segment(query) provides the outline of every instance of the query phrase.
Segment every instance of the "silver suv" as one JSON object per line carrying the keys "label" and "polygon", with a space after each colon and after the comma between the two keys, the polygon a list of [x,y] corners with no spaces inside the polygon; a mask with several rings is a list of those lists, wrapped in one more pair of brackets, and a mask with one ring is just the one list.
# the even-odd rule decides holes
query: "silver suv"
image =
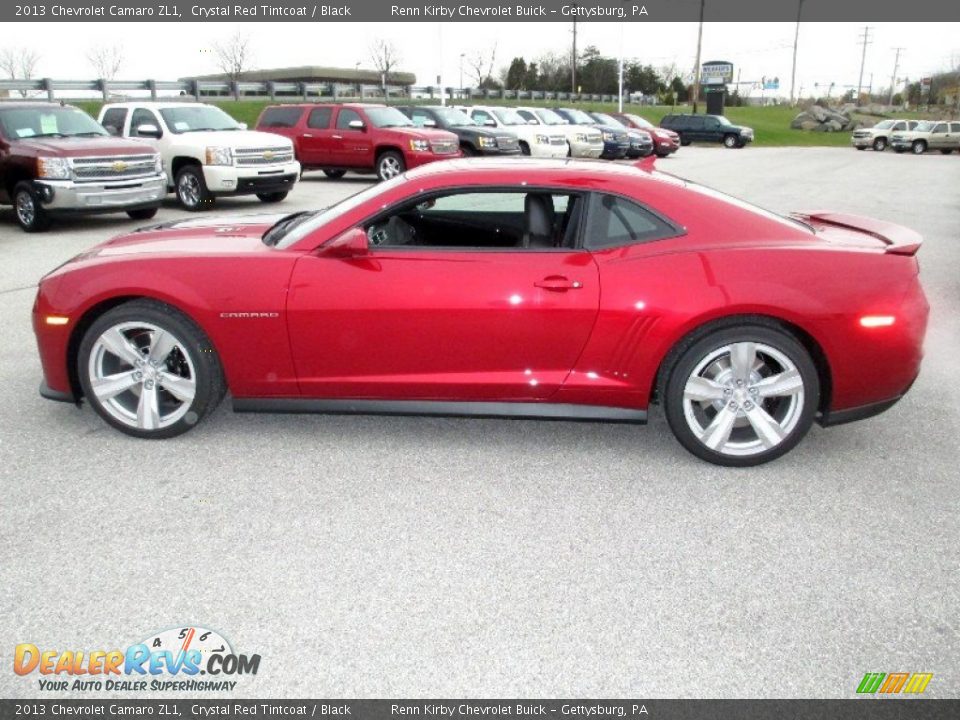
{"label": "silver suv", "polygon": [[918,155],[922,154],[928,150],[938,150],[944,154],[949,154],[956,150],[960,150],[960,121],[922,121],[911,131],[896,132],[892,135],[890,144],[896,152],[901,153],[908,150]]}
{"label": "silver suv", "polygon": [[920,121],[914,120],[898,120],[888,119],[877,123],[874,127],[857,129],[852,133],[851,140],[852,145],[858,150],[864,150],[868,147],[872,147],[874,151],[883,152],[888,145],[891,134],[895,132],[910,131],[915,129]]}

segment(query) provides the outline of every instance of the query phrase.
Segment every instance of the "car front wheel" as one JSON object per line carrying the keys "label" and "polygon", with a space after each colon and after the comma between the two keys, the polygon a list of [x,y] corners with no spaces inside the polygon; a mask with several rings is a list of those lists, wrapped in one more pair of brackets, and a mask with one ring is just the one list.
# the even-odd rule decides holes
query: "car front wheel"
{"label": "car front wheel", "polygon": [[724,137],[723,142],[724,146],[730,149],[736,148],[740,144],[736,135],[729,134]]}
{"label": "car front wheel", "polygon": [[738,467],[758,465],[780,457],[794,447],[809,430],[819,403],[819,381],[816,369],[808,352],[795,338],[783,331],[761,325],[722,328],[682,348],[667,381],[665,395],[666,415],[671,428],[678,440],[693,454],[714,464]]}
{"label": "car front wheel", "polygon": [[927,147],[926,142],[922,140],[916,140],[912,145],[912,152],[917,155],[922,154],[926,151]]}
{"label": "car front wheel", "polygon": [[143,209],[128,210],[127,214],[131,219],[138,220],[146,220],[151,219],[156,216],[159,208],[141,208]]}
{"label": "car front wheel", "polygon": [[271,203],[281,202],[287,197],[288,193],[284,191],[279,192],[267,193],[258,193],[257,197],[261,202],[270,204]]}
{"label": "car front wheel", "polygon": [[377,175],[380,180],[389,180],[403,173],[405,169],[405,164],[402,155],[395,151],[386,151],[378,158],[377,165]]}
{"label": "car front wheel", "polygon": [[50,218],[42,206],[38,196],[29,182],[23,181],[15,185],[13,200],[14,208],[17,221],[21,228],[27,233],[42,232],[50,227]]}
{"label": "car front wheel", "polygon": [[881,152],[885,150],[887,146],[886,138],[878,137],[873,141],[872,145],[873,151]]}
{"label": "car front wheel", "polygon": [[182,207],[191,211],[195,211],[209,209],[213,204],[214,198],[207,188],[201,167],[189,164],[178,172],[175,181],[175,186],[177,198]]}
{"label": "car front wheel", "polygon": [[218,357],[209,340],[194,323],[170,306],[148,300],[136,300],[115,307],[94,321],[82,339],[78,359],[78,374],[84,394],[97,413],[109,424],[127,434],[141,438],[168,438],[187,432],[217,407],[225,392],[225,381]]}

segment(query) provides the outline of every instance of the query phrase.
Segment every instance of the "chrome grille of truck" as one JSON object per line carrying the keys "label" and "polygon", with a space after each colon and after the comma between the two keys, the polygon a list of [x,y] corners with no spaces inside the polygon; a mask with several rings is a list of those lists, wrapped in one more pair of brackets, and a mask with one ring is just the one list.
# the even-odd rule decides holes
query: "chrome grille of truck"
{"label": "chrome grille of truck", "polygon": [[155,155],[135,155],[131,156],[95,157],[89,158],[83,157],[71,158],[74,178],[79,182],[95,182],[128,179],[153,176],[157,174]]}
{"label": "chrome grille of truck", "polygon": [[517,149],[519,145],[517,138],[514,136],[497,136],[496,138],[497,146],[502,150],[510,150]]}
{"label": "chrome grille of truck", "polygon": [[566,137],[562,135],[551,135],[550,138],[550,144],[558,146],[565,145],[567,142]]}
{"label": "chrome grille of truck", "polygon": [[447,140],[438,140],[434,141],[431,141],[431,149],[436,154],[452,154],[456,153],[458,149],[458,145],[456,142]]}
{"label": "chrome grille of truck", "polygon": [[258,148],[242,148],[233,150],[237,166],[252,166],[288,163],[293,160],[293,151],[291,147],[262,147]]}
{"label": "chrome grille of truck", "polygon": [[602,135],[598,133],[599,134],[591,134],[587,136],[588,143],[594,145],[603,145],[603,140]]}

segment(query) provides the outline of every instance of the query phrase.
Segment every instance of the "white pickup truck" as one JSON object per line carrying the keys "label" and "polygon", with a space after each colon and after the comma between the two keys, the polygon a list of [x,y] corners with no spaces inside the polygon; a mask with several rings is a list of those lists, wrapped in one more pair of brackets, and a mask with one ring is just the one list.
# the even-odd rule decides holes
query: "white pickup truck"
{"label": "white pickup truck", "polygon": [[559,131],[565,134],[569,148],[569,156],[576,158],[599,158],[604,150],[604,143],[601,132],[594,127],[572,124],[551,109],[531,107],[517,107],[517,112],[532,125],[540,125],[548,128],[553,131]]}
{"label": "white pickup truck", "polygon": [[522,154],[536,157],[557,158],[567,157],[568,145],[566,134],[558,129],[532,125],[515,110],[507,107],[477,106],[468,107],[456,106],[474,119],[478,123],[483,126],[507,130],[517,136]]}
{"label": "white pickup truck", "polygon": [[290,140],[273,134],[251,131],[216,106],[189,102],[126,102],[105,104],[97,119],[111,134],[148,141],[160,152],[168,181],[168,190],[174,191],[180,204],[188,210],[202,210],[212,207],[216,196],[254,194],[263,202],[270,203],[282,201],[300,177],[300,165],[294,158],[293,144]]}

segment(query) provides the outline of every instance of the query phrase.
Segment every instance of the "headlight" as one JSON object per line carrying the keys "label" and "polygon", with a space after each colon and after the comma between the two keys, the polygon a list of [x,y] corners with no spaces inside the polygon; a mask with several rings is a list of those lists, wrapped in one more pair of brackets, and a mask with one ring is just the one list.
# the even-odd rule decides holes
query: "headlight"
{"label": "headlight", "polygon": [[550,141],[548,135],[538,134],[534,137],[537,144],[549,144]]}
{"label": "headlight", "polygon": [[229,147],[213,146],[207,146],[205,154],[205,165],[233,165],[232,151]]}
{"label": "headlight", "polygon": [[479,145],[483,147],[496,147],[497,143],[496,139],[491,137],[479,137]]}
{"label": "headlight", "polygon": [[588,136],[584,133],[575,133],[575,141],[579,143],[588,143]]}
{"label": "headlight", "polygon": [[602,137],[605,142],[612,142],[615,140],[615,136],[613,133],[607,132],[603,132]]}
{"label": "headlight", "polygon": [[70,179],[70,167],[67,158],[45,157],[39,157],[37,160],[37,174],[39,178],[60,179]]}
{"label": "headlight", "polygon": [[430,145],[429,141],[425,140],[417,139],[411,139],[409,143],[411,151],[420,152],[425,152],[430,150]]}
{"label": "headlight", "polygon": [[154,156],[154,164],[155,170],[158,174],[163,172],[163,166],[162,157],[158,154]]}

